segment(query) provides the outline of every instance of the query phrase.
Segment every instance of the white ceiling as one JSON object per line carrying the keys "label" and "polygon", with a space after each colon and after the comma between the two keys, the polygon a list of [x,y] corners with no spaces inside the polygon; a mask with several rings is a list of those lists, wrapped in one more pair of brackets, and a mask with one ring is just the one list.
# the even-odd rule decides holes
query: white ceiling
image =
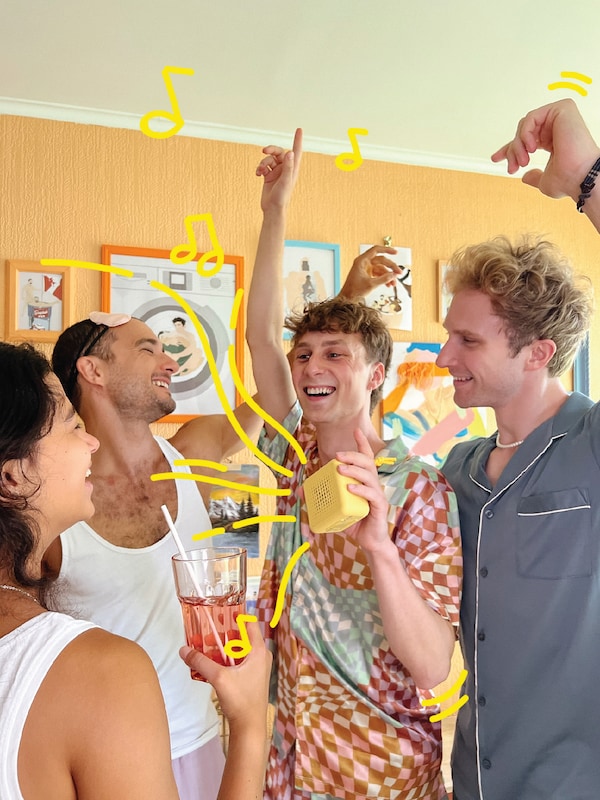
{"label": "white ceiling", "polygon": [[[494,4],[481,0],[245,0],[0,0],[0,112],[135,128],[146,112],[170,107],[160,70],[167,64],[195,69],[194,76],[175,75],[172,80],[186,125],[180,133],[263,145],[267,141],[288,143],[295,126],[304,126],[308,150],[336,154],[349,148],[345,133],[349,127],[367,128],[370,134],[359,139],[363,157],[494,173],[501,171],[488,161],[489,154],[511,137],[518,120],[528,109],[568,96],[575,98],[592,131],[600,136],[600,6],[599,0],[506,0]],[[548,90],[564,70],[576,71],[592,78],[584,97],[570,89]]]}

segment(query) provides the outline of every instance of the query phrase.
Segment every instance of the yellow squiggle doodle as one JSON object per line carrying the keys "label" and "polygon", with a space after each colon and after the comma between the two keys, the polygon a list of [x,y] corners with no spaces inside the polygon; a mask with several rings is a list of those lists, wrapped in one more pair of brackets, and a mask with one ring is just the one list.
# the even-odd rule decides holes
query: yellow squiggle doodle
{"label": "yellow squiggle doodle", "polygon": [[239,313],[244,293],[243,289],[239,288],[236,292],[234,300],[230,317],[230,321],[229,325],[230,329],[235,330],[237,326]]}
{"label": "yellow squiggle doodle", "polygon": [[[306,456],[301,446],[291,433],[285,429],[282,425],[261,408],[249,394],[245,388],[237,370],[234,347],[230,344],[228,352],[228,358],[230,371],[235,385],[243,401],[265,421],[281,434],[285,438],[295,451],[301,463],[305,464],[307,460]],[[289,477],[293,474],[291,471],[279,465],[276,465],[276,471]]]}
{"label": "yellow squiggle doodle", "polygon": [[243,658],[248,655],[252,648],[248,635],[246,627],[246,623],[251,622],[256,622],[258,618],[254,615],[240,614],[236,617],[236,622],[240,631],[240,639],[233,639],[225,644],[224,651],[227,656],[238,659]]}
{"label": "yellow squiggle doodle", "polygon": [[[447,700],[458,691],[466,679],[468,673],[467,669],[463,669],[455,683],[445,692],[441,695],[433,698],[422,699],[421,704],[424,706],[436,705]],[[447,717],[452,714],[465,704],[469,700],[468,695],[463,695],[459,700],[447,709],[430,717],[430,722],[437,722]]]}
{"label": "yellow squiggle doodle", "polygon": [[347,171],[352,171],[357,169],[364,162],[360,151],[356,137],[358,135],[368,135],[368,130],[363,128],[348,128],[348,135],[352,148],[352,152],[347,152],[339,154],[335,160],[335,164],[340,170]]}
{"label": "yellow squiggle doodle", "polygon": [[90,269],[98,271],[106,272],[125,277],[133,277],[134,273],[132,270],[98,263],[75,260],[57,259],[41,259],[40,262],[43,266],[65,266]]}
{"label": "yellow squiggle doodle", "polygon": [[259,515],[234,522],[231,526],[235,529],[239,529],[263,522],[296,522],[296,517],[292,515]]}
{"label": "yellow squiggle doodle", "polygon": [[227,465],[222,463],[199,459],[176,459],[172,462],[174,466],[190,466],[203,467],[217,470],[222,472],[226,472],[228,468]]}
{"label": "yellow squiggle doodle", "polygon": [[[197,254],[197,244],[194,231],[192,226],[193,222],[205,222],[213,249],[202,255],[197,261],[197,272],[204,277],[211,277],[220,271],[224,263],[224,252],[218,240],[212,214],[205,213],[203,214],[187,215],[184,220],[184,224],[188,237],[188,243],[177,245],[170,250],[170,260],[177,264],[185,264],[192,260]],[[216,258],[216,262],[212,268],[205,270],[204,266],[211,258]]]}
{"label": "yellow squiggle doodle", "polygon": [[[296,563],[303,554],[309,549],[310,545],[307,541],[294,552],[285,568],[278,591],[276,605],[274,614],[269,624],[271,628],[275,628],[279,622],[283,609],[285,598],[285,591],[292,571]],[[296,521],[295,516],[292,521]]]}
{"label": "yellow squiggle doodle", "polygon": [[225,527],[217,527],[219,528],[214,528],[207,531],[200,532],[192,535],[191,538],[193,541],[197,541],[207,539],[219,535],[226,533]]}
{"label": "yellow squiggle doodle", "polygon": [[[194,75],[194,69],[174,66],[165,66],[162,71],[162,76],[165,83],[171,104],[172,111],[162,110],[156,110],[149,112],[142,117],[140,121],[140,128],[143,133],[151,138],[160,139],[165,139],[177,134],[184,124],[184,120],[181,114],[175,92],[173,88],[169,73],[189,75]],[[156,118],[164,118],[170,120],[174,123],[174,127],[166,131],[154,131],[150,128],[149,121]]]}
{"label": "yellow squiggle doodle", "polygon": [[[232,524],[234,528],[242,528],[256,523],[265,522],[295,522],[296,516],[278,515],[265,515],[238,521]],[[196,541],[206,539],[221,534],[226,533],[225,527],[215,528],[192,535],[192,540]]]}
{"label": "yellow squiggle doodle", "polygon": [[156,473],[149,476],[152,481],[170,480],[172,479],[191,480],[199,482],[212,484],[245,492],[250,492],[267,496],[278,496],[282,497],[290,495],[291,489],[281,489],[257,486],[234,482],[219,478],[189,473],[165,472],[167,473]]}
{"label": "yellow squiggle doodle", "polygon": [[291,471],[284,470],[267,456],[259,451],[256,445],[248,436],[235,416],[232,410],[222,385],[217,367],[211,350],[209,341],[202,325],[195,312],[188,302],[175,291],[169,287],[157,281],[150,281],[150,285],[169,295],[180,305],[190,318],[198,335],[206,356],[210,372],[212,376],[215,388],[223,409],[230,423],[240,438],[255,455],[260,460],[275,471],[291,476]]}

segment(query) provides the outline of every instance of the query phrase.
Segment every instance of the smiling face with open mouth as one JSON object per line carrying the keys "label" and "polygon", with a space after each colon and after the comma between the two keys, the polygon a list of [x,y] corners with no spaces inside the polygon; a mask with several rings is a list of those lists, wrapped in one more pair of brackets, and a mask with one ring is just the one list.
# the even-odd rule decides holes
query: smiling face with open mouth
{"label": "smiling face with open mouth", "polygon": [[114,330],[114,339],[111,345],[111,357],[108,363],[108,378],[107,389],[114,404],[122,416],[134,416],[148,422],[152,422],[173,411],[176,406],[170,388],[172,375],[177,372],[178,364],[168,354],[164,353],[162,344],[148,326],[139,320],[134,319]]}
{"label": "smiling face with open mouth", "polygon": [[381,365],[367,363],[365,349],[359,334],[347,334],[336,331],[328,332],[312,331],[304,334],[296,344],[291,354],[292,377],[298,398],[306,418],[314,423],[331,422],[346,423],[359,420],[369,408],[371,392],[383,378],[383,369]]}

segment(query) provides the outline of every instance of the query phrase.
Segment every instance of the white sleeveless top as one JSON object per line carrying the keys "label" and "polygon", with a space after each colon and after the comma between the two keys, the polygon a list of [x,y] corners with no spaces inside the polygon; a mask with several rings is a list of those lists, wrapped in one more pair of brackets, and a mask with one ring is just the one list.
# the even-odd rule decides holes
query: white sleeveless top
{"label": "white sleeveless top", "polygon": [[[81,522],[61,534],[62,561],[55,604],[60,603],[60,610],[79,618],[88,619],[107,630],[135,641],[145,649],[155,666],[163,693],[170,730],[172,759],[178,758],[200,747],[218,734],[218,718],[212,702],[210,685],[191,679],[189,669],[177,654],[185,641],[180,604],[176,597],[171,558],[178,550],[169,532],[152,546],[136,549],[115,546],[102,538],[87,523]],[[186,549],[199,549],[203,544],[191,540],[191,535],[211,528],[210,520],[195,481],[179,479],[177,486],[178,511],[175,525]],[[155,437],[173,471],[190,473],[189,467],[173,467],[173,460],[184,458],[164,438]]]}
{"label": "white sleeveless top", "polygon": [[29,710],[48,671],[62,650],[80,634],[95,627],[92,623],[73,619],[67,615],[51,612],[46,612],[31,619],[0,639],[0,737],[2,741],[0,748],[0,799],[5,800],[23,800],[17,772],[19,750],[23,729]]}

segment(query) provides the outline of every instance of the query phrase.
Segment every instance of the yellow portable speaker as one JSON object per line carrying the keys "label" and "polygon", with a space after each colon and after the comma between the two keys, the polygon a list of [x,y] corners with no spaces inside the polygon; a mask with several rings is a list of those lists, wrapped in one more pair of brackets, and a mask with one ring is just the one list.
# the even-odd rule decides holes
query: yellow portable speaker
{"label": "yellow portable speaker", "polygon": [[356,480],[340,474],[337,469],[340,463],[337,459],[333,459],[324,466],[318,470],[303,482],[304,495],[310,528],[313,532],[318,533],[338,532],[344,530],[356,522],[368,515],[370,508],[367,500],[349,492],[347,488],[348,484],[357,483]]}

